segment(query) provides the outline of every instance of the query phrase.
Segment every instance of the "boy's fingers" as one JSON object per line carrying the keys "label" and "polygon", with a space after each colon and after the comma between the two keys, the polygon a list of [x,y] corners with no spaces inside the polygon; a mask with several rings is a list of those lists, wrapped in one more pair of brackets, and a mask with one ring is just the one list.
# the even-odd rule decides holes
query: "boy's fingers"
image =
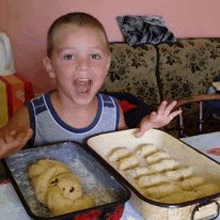
{"label": "boy's fingers", "polygon": [[142,137],[145,132],[146,131],[151,128],[151,126],[149,123],[148,125],[142,126],[136,131],[135,136],[137,138],[138,138]]}
{"label": "boy's fingers", "polygon": [[172,117],[172,119],[176,117],[178,115],[182,113],[182,112],[181,108],[180,110],[173,112],[170,114],[170,117]]}
{"label": "boy's fingers", "polygon": [[140,128],[135,134],[136,139],[137,138],[140,138],[142,135],[143,137],[143,135],[145,131],[142,131]]}
{"label": "boy's fingers", "polygon": [[159,105],[157,112],[158,114],[162,114],[164,111],[167,105],[167,101],[163,100],[165,101],[161,101],[163,102]]}
{"label": "boy's fingers", "polygon": [[[29,139],[30,139],[33,134],[33,133],[32,129],[29,129],[25,132],[19,132],[19,133],[12,131],[14,132],[9,133],[7,137],[6,138],[6,142],[4,142],[1,146],[1,151],[6,154],[6,153],[10,152],[14,152],[13,153],[17,151],[26,144]],[[2,141],[1,138],[0,140]]]}
{"label": "boy's fingers", "polygon": [[16,143],[20,145],[22,144],[20,143],[24,143],[24,144],[29,140],[32,135],[32,130],[27,130],[26,132],[22,132],[18,134],[15,140]]}
{"label": "boy's fingers", "polygon": [[6,143],[9,143],[15,139],[16,132],[17,131],[13,130],[12,131],[6,134],[5,139]]}
{"label": "boy's fingers", "polygon": [[165,115],[169,115],[172,110],[175,106],[177,102],[175,101],[173,101],[173,102],[169,104],[166,108],[164,113]]}
{"label": "boy's fingers", "polygon": [[32,129],[29,129],[26,134],[27,135],[23,138],[22,143],[23,147],[31,137],[32,137],[33,133]]}
{"label": "boy's fingers", "polygon": [[32,137],[33,133],[33,131],[30,127],[27,132],[28,132],[28,136],[31,137]]}

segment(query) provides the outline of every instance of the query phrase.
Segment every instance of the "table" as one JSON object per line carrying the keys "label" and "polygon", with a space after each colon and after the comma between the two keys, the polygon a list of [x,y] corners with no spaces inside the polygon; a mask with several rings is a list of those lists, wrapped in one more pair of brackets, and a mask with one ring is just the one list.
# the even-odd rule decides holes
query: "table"
{"label": "table", "polygon": [[[0,211],[2,220],[31,220],[23,206],[12,185],[9,181],[0,186]],[[202,152],[206,154],[213,159],[220,163],[220,132],[214,132],[212,133],[199,135],[185,138],[183,138],[180,140],[192,146]],[[135,210],[132,204],[130,199],[128,202],[126,202],[123,216],[121,220],[144,220]],[[220,220],[219,216],[216,220]]]}
{"label": "table", "polygon": [[194,148],[200,151],[219,163],[220,163],[220,132],[218,131],[219,132],[215,132],[204,134],[202,134],[194,136],[183,138],[179,139],[182,141],[188,144]]}
{"label": "table", "polygon": [[15,190],[9,180],[8,182],[1,183],[0,190],[0,219],[5,220],[31,220],[31,219],[24,208],[18,196],[17,195]]}

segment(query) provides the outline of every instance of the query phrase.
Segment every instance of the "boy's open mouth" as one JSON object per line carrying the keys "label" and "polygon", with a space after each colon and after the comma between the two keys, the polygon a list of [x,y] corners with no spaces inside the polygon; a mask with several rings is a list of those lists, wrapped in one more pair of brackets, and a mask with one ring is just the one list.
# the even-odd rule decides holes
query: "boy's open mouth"
{"label": "boy's open mouth", "polygon": [[83,95],[89,92],[90,88],[91,88],[92,82],[90,79],[81,78],[77,78],[79,79],[74,80],[74,83],[75,89],[78,95]]}

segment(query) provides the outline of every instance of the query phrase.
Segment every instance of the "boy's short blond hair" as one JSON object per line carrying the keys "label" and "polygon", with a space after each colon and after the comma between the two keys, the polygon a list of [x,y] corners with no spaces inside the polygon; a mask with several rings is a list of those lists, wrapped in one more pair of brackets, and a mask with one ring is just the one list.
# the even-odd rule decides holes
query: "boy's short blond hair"
{"label": "boy's short blond hair", "polygon": [[102,24],[94,17],[86,13],[80,12],[77,12],[73,13],[69,13],[62,16],[55,20],[50,27],[47,36],[47,55],[50,59],[51,58],[54,47],[54,36],[55,32],[61,28],[61,26],[70,24],[76,25],[82,27],[82,26],[96,28],[102,32],[103,32],[106,42],[106,46],[108,51],[109,51],[107,34]]}

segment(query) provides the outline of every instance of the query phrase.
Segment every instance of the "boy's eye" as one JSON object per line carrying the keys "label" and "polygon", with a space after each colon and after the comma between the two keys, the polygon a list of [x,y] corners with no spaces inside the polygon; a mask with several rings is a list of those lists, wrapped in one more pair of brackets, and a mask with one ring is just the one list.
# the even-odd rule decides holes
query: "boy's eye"
{"label": "boy's eye", "polygon": [[73,55],[69,54],[68,54],[64,56],[64,60],[69,60],[73,59]]}
{"label": "boy's eye", "polygon": [[100,59],[101,59],[101,55],[97,54],[93,54],[91,55],[92,59],[97,59],[95,60]]}

